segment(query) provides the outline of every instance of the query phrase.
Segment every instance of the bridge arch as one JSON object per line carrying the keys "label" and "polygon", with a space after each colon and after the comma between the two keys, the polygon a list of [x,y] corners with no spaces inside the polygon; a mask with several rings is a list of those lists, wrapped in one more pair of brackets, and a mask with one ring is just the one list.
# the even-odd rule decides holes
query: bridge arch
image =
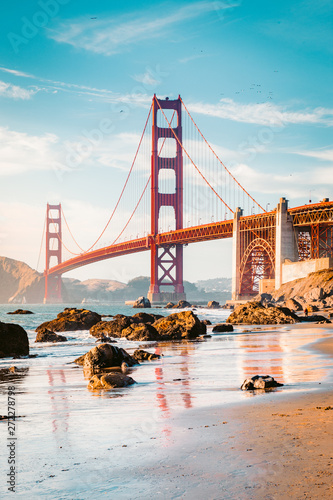
{"label": "bridge arch", "polygon": [[240,293],[245,296],[250,295],[256,295],[259,291],[259,279],[274,279],[275,275],[275,253],[273,247],[264,238],[256,238],[250,243],[243,254],[240,265]]}

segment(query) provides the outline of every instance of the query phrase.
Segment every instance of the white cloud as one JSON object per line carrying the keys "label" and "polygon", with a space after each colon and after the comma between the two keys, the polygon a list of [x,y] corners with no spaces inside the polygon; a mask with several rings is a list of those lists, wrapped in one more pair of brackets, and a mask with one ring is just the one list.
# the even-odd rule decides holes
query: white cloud
{"label": "white cloud", "polygon": [[159,84],[160,82],[159,80],[155,79],[149,71],[148,71],[143,74],[139,75],[134,75],[133,78],[134,80],[138,81],[138,82],[148,86],[153,86]]}
{"label": "white cloud", "polygon": [[192,103],[187,106],[190,111],[202,114],[239,122],[257,124],[265,126],[283,126],[289,124],[315,124],[319,123],[329,125],[333,123],[333,109],[319,108],[319,107],[312,110],[298,111],[291,111],[281,106],[272,104],[264,103],[255,104],[255,103],[246,104],[238,103],[228,98],[223,98],[217,104],[197,103]]}
{"label": "white cloud", "polygon": [[58,144],[59,140],[56,135],[47,133],[42,136],[33,136],[25,133],[9,130],[8,128],[0,127],[0,176],[9,175],[14,175],[30,171],[39,170],[57,169],[62,168],[58,158],[59,154],[56,148]]}
{"label": "white cloud", "polygon": [[324,149],[326,150],[309,151],[297,152],[297,154],[304,156],[315,158],[320,160],[325,161],[333,162],[333,149],[329,150],[330,149]]}
{"label": "white cloud", "polygon": [[170,9],[171,14],[160,17],[155,16],[150,12],[146,12],[129,16],[122,16],[96,20],[92,24],[91,20],[81,19],[74,20],[63,23],[56,29],[49,31],[49,37],[61,43],[66,43],[78,48],[80,48],[97,53],[108,55],[116,54],[125,50],[131,45],[148,40],[160,38],[166,36],[171,28],[179,23],[193,19],[202,16],[207,13],[214,13],[218,16],[219,12],[227,8],[236,6],[221,2],[202,1],[191,3],[176,10]]}
{"label": "white cloud", "polygon": [[3,67],[0,67],[0,70],[14,75],[16,76],[28,78],[35,78],[33,75],[17,70],[12,69]]}
{"label": "white cloud", "polygon": [[0,80],[0,96],[16,99],[28,100],[29,99],[36,93],[36,90],[28,90],[18,86],[10,84]]}

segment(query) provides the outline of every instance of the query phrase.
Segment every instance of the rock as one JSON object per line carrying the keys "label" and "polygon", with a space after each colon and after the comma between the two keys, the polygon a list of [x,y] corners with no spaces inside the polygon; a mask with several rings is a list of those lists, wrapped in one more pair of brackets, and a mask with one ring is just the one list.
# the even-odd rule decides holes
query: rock
{"label": "rock", "polygon": [[308,302],[315,301],[323,299],[324,295],[323,288],[319,287],[315,287],[317,288],[313,288],[304,294],[304,299]]}
{"label": "rock", "polygon": [[176,313],[160,319],[153,323],[153,327],[157,330],[161,337],[161,340],[173,340],[192,339],[202,335],[206,334],[206,325],[202,323],[192,311],[184,311],[182,312]]}
{"label": "rock", "polygon": [[164,316],[157,314],[151,314],[144,312],[138,312],[132,316],[132,320],[136,323],[153,323]]}
{"label": "rock", "polygon": [[182,309],[186,308],[191,307],[191,304],[185,300],[179,300],[177,304],[173,305],[172,309],[173,308]]}
{"label": "rock", "polygon": [[10,315],[21,314],[23,315],[28,314],[35,314],[32,311],[20,309],[18,309],[12,312],[8,312],[6,313]]}
{"label": "rock", "polygon": [[206,325],[211,325],[212,324],[210,320],[205,319],[201,321],[203,322],[202,323]]}
{"label": "rock", "polygon": [[133,358],[137,360],[138,362],[155,360],[156,359],[160,359],[161,356],[157,354],[151,353],[148,352],[141,349],[136,349],[133,354]]}
{"label": "rock", "polygon": [[90,334],[95,337],[99,338],[103,335],[107,334],[107,336],[116,337],[121,337],[123,329],[129,327],[133,321],[130,317],[123,315],[119,314],[115,316],[114,315],[114,319],[110,321],[101,321],[95,325],[90,329]]}
{"label": "rock", "polygon": [[331,323],[331,321],[325,317],[321,315],[310,315],[312,316],[302,317],[302,322],[315,322],[323,324],[326,323]]}
{"label": "rock", "polygon": [[207,308],[213,309],[217,309],[221,307],[220,306],[219,302],[213,301],[209,301],[207,305]]}
{"label": "rock", "polygon": [[94,390],[98,389],[102,389],[106,390],[119,387],[126,387],[137,382],[132,378],[122,373],[104,373],[102,374],[97,374],[93,375],[88,384],[88,388]]}
{"label": "rock", "polygon": [[291,298],[287,300],[284,305],[289,309],[292,311],[302,311],[303,309],[302,305],[299,302],[292,298]]}
{"label": "rock", "polygon": [[133,366],[139,363],[123,349],[109,344],[102,344],[92,348],[89,352],[75,360],[75,363],[82,365],[88,371],[94,372],[99,371],[104,368],[115,367],[120,367],[125,362],[129,366]]}
{"label": "rock", "polygon": [[277,382],[274,378],[267,375],[265,376],[261,376],[257,375],[253,377],[245,379],[241,387],[241,390],[265,389],[283,386],[283,384]]}
{"label": "rock", "polygon": [[29,355],[29,343],[27,333],[20,325],[4,323],[0,321],[0,357],[24,356]]}
{"label": "rock", "polygon": [[174,308],[175,304],[172,302],[168,302],[166,306],[165,305],[165,309],[169,309]]}
{"label": "rock", "polygon": [[317,312],[319,310],[318,306],[317,306],[313,304],[308,304],[305,306],[308,312]]}
{"label": "rock", "polygon": [[133,308],[151,308],[151,304],[149,300],[149,299],[145,298],[147,297],[142,296],[138,298],[133,305]]}
{"label": "rock", "polygon": [[233,331],[233,327],[231,324],[221,323],[222,324],[218,324],[214,325],[213,329],[211,330],[214,332],[220,332],[218,333],[225,332],[229,332]]}
{"label": "rock", "polygon": [[265,307],[259,302],[246,302],[248,303],[236,307],[226,321],[227,323],[240,324],[242,323],[247,324],[287,324],[300,322],[300,318],[288,308],[282,307]]}
{"label": "rock", "polygon": [[37,334],[35,342],[52,342],[54,343],[59,342],[64,342],[68,340],[65,336],[59,335],[51,331],[46,328],[40,328]]}
{"label": "rock", "polygon": [[56,319],[49,321],[45,322],[35,329],[37,332],[45,328],[46,328],[54,332],[59,332],[79,330],[88,330],[97,323],[101,321],[101,316],[97,313],[84,309],[69,308],[65,308],[64,311],[58,314]]}
{"label": "rock", "polygon": [[161,338],[158,332],[154,326],[148,323],[144,324],[145,323],[132,323],[129,327],[122,330],[121,336],[133,341],[149,341],[160,340]]}

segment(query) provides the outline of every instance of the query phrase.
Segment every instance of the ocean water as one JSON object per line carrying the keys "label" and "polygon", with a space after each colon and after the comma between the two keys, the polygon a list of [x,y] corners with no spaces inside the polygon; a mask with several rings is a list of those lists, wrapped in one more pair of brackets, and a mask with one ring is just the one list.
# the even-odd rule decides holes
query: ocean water
{"label": "ocean water", "polygon": [[[332,361],[326,356],[312,352],[307,346],[321,338],[332,335],[332,327],[299,329],[290,324],[273,327],[235,327],[235,332],[224,334],[213,334],[211,338],[201,342],[167,343],[131,342],[121,338],[116,344],[131,353],[139,346],[162,355],[161,360],[144,363],[132,369],[130,374],[137,383],[132,387],[108,391],[89,391],[81,368],[72,362],[97,344],[87,331],[67,332],[68,342],[56,344],[35,343],[35,328],[44,321],[52,319],[64,308],[60,305],[24,305],[25,309],[30,309],[36,314],[24,316],[6,315],[15,307],[8,305],[0,305],[0,321],[20,324],[28,333],[31,353],[36,358],[20,359],[0,359],[0,369],[14,365],[25,371],[0,379],[1,415],[7,414],[8,387],[15,387],[16,433],[17,459],[16,496],[24,498],[69,499],[104,498],[145,498],[132,492],[145,491],[145,485],[136,483],[122,473],[132,463],[146,465],[163,457],[168,452],[178,445],[183,424],[200,409],[235,404],[246,404],[254,395],[238,389],[245,378],[257,374],[270,374],[286,386],[275,390],[274,398],[283,393],[317,389],[319,385],[331,382]],[[0,422],[1,449],[0,458],[0,498],[11,498],[6,485],[8,425],[6,420]],[[139,311],[122,304],[85,304],[84,307],[103,314],[132,314]],[[210,319],[213,323],[225,321],[230,311],[198,309],[196,312],[201,319]],[[151,308],[151,312],[167,315],[172,311]],[[131,449],[130,455],[125,455],[125,448]],[[255,397],[272,397],[265,393]]]}

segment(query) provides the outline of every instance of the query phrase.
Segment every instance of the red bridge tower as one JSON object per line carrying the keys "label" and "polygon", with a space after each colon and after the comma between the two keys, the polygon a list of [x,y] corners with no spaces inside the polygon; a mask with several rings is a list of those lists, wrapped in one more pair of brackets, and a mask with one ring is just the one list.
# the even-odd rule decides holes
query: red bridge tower
{"label": "red bridge tower", "polygon": [[45,279],[45,290],[44,303],[52,302],[62,302],[61,285],[62,284],[61,275],[56,275],[48,276],[52,257],[56,258],[56,263],[52,265],[60,264],[62,261],[62,247],[61,214],[61,204],[57,205],[53,205],[47,204],[46,221],[46,268],[44,273]]}
{"label": "red bridge tower", "polygon": [[[166,246],[160,247],[158,241],[158,227],[160,208],[164,206],[173,207],[175,218],[175,230],[183,229],[183,166],[182,143],[182,107],[180,95],[177,100],[159,99],[154,94],[152,113],[152,145],[151,168],[151,236],[152,240],[151,247],[151,282],[148,297],[151,302],[159,302],[167,300],[179,301],[185,298],[183,282],[183,245]],[[175,192],[165,193],[159,190],[160,180],[160,174],[163,169],[173,170],[175,175]],[[161,148],[159,139],[164,140],[175,141],[176,156],[170,157],[160,156]],[[177,120],[177,127],[171,128],[167,123],[164,110],[174,110]],[[174,291],[168,292],[162,291],[160,287],[173,287]],[[166,124],[165,128],[157,125],[161,122]],[[158,122],[158,114],[160,119]]]}

